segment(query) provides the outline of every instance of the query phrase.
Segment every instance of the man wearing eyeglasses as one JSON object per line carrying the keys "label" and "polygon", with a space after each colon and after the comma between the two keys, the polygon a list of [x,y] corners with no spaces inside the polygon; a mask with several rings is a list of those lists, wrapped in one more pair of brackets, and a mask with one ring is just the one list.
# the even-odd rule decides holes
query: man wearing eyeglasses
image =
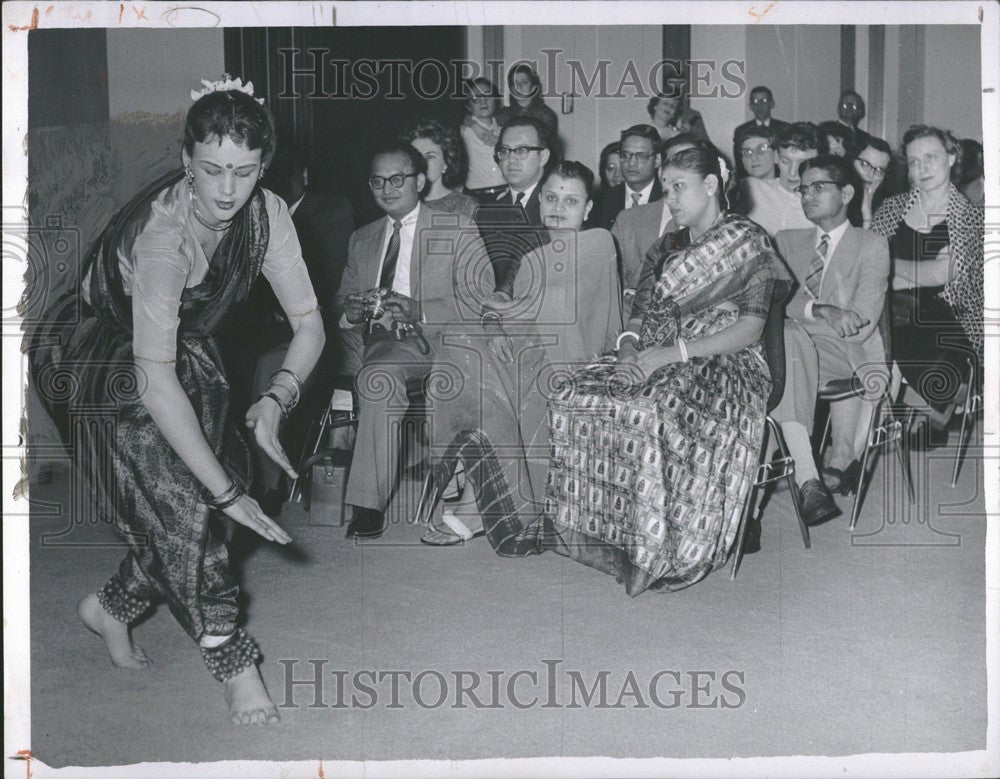
{"label": "man wearing eyeglasses", "polygon": [[592,209],[598,214],[593,219],[592,226],[610,230],[618,214],[624,210],[662,200],[662,190],[657,175],[661,162],[661,141],[659,133],[653,125],[641,124],[628,128],[621,134],[619,155],[624,182],[603,194],[598,208]]}
{"label": "man wearing eyeglasses", "polygon": [[477,208],[475,219],[490,257],[498,290],[512,293],[514,280],[523,256],[547,242],[547,232],[542,224],[538,188],[550,156],[550,132],[548,126],[532,115],[512,117],[504,126],[495,149],[495,157],[508,187],[491,202],[482,204]]}
{"label": "man wearing eyeglasses", "polygon": [[[840,514],[829,490],[849,494],[856,486],[870,418],[878,391],[888,380],[884,348],[878,325],[883,310],[889,275],[889,253],[886,238],[851,225],[846,214],[854,193],[850,163],[836,155],[822,155],[801,163],[797,193],[811,228],[779,231],[774,243],[798,286],[786,309],[785,336],[785,392],[772,416],[780,424],[794,462],[800,494],[800,511],[806,524],[814,527]],[[810,438],[818,389],[832,380],[844,388],[847,398],[831,403],[832,442],[827,467],[820,476],[813,458]]]}
{"label": "man wearing eyeglasses", "polygon": [[[335,299],[345,349],[350,355],[340,372],[355,375],[360,416],[345,502],[355,507],[347,537],[378,537],[384,530],[384,512],[398,474],[398,412],[408,406],[406,383],[425,378],[432,366],[435,346],[445,325],[479,311],[478,301],[494,290],[492,268],[479,261],[485,254],[476,226],[465,216],[437,211],[419,201],[426,182],[426,160],[410,144],[393,144],[380,149],[373,157],[368,183],[373,197],[386,216],[354,232],[350,239],[347,265]],[[381,315],[374,316],[373,301],[379,295]],[[457,267],[472,262],[471,268]]]}
{"label": "man wearing eyeglasses", "polygon": [[855,149],[863,149],[868,143],[871,137],[868,133],[859,127],[860,121],[864,118],[866,111],[864,100],[858,93],[852,90],[847,90],[840,97],[837,108],[838,118],[838,123],[847,128],[851,136],[852,144]]}
{"label": "man wearing eyeglasses", "polygon": [[767,179],[745,178],[744,193],[747,199],[746,208],[748,217],[762,227],[773,237],[781,230],[813,226],[804,214],[796,189],[800,184],[798,169],[802,162],[817,156],[819,145],[819,134],[816,126],[808,122],[797,122],[787,128],[779,134],[775,142],[778,172],[778,178]]}
{"label": "man wearing eyeglasses", "polygon": [[749,97],[749,106],[754,118],[736,127],[733,134],[734,156],[737,166],[738,175],[745,175],[744,165],[746,161],[741,158],[740,154],[741,140],[750,129],[761,128],[771,131],[773,137],[789,126],[788,123],[773,117],[772,113],[775,103],[771,90],[766,86],[756,86],[751,89]]}

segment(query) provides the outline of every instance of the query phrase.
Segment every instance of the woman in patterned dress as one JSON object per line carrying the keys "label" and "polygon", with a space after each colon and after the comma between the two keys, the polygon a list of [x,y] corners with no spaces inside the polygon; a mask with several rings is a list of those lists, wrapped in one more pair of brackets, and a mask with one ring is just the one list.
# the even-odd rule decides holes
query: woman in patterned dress
{"label": "woman in patterned dress", "polygon": [[[75,425],[74,452],[77,477],[84,480],[99,510],[130,546],[117,571],[100,590],[82,599],[78,612],[85,625],[103,639],[116,667],[140,670],[151,663],[144,651],[132,642],[130,628],[156,601],[163,602],[198,646],[211,673],[222,683],[233,723],[264,725],[280,718],[256,668],[260,655],[256,642],[240,627],[239,588],[229,566],[222,515],[279,544],[291,539],[245,491],[250,479],[249,451],[238,426],[250,427],[260,448],[293,477],[295,473],[277,438],[280,422],[293,405],[324,344],[322,321],[286,203],[257,183],[275,150],[275,130],[269,110],[252,97],[252,86],[225,78],[200,93],[187,115],[182,154],[184,170],[151,184],[116,214],[88,254],[84,265],[83,314],[78,324],[69,320],[55,339],[37,338],[33,377],[57,419],[69,420],[96,408],[111,416],[112,425],[95,425],[85,417]],[[229,387],[214,334],[232,305],[245,298],[258,273],[264,273],[295,332],[281,370],[242,421],[232,418]],[[76,310],[73,300],[59,310]]]}
{"label": "woman in patterned dress", "polygon": [[659,275],[638,291],[628,327],[618,339],[618,355],[575,373],[549,402],[549,423],[553,451],[546,496],[545,544],[559,553],[616,576],[631,596],[648,590],[669,591],[689,586],[724,564],[736,536],[739,521],[755,472],[764,427],[770,378],[761,342],[778,261],[765,231],[744,217],[724,211],[724,163],[711,150],[695,148],[680,152],[668,162],[661,175],[669,207],[682,230],[665,235],[649,253],[660,265]]}

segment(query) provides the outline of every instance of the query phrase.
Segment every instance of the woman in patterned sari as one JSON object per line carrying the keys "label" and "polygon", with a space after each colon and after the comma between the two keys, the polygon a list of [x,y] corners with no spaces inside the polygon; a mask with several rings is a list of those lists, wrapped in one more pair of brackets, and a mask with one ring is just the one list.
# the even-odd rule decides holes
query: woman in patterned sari
{"label": "woman in patterned sari", "polygon": [[257,184],[276,146],[270,112],[252,97],[252,86],[225,78],[198,94],[187,116],[182,156],[185,171],[152,184],[118,212],[85,258],[81,321],[57,328],[53,339],[35,338],[34,378],[56,417],[65,421],[97,407],[111,426],[76,421],[73,447],[77,477],[84,480],[100,512],[130,545],[118,571],[99,591],[82,599],[78,611],[85,625],[103,639],[115,666],[143,670],[151,661],[131,640],[130,627],[156,601],[165,602],[182,627],[198,644],[209,671],[222,683],[233,723],[266,724],[279,719],[256,668],[260,655],[256,642],[239,626],[238,585],[231,572],[224,540],[223,515],[274,542],[287,543],[291,538],[246,494],[250,464],[248,450],[230,410],[229,389],[214,334],[232,304],[244,299],[259,272],[269,280],[295,332],[285,362],[244,420],[263,450],[293,477],[294,472],[278,441],[278,428],[318,358],[324,342],[322,322],[290,216],[283,201]]}
{"label": "woman in patterned sari", "polygon": [[681,230],[664,236],[650,251],[662,265],[656,283],[638,291],[628,329],[619,338],[618,356],[575,373],[549,402],[553,455],[546,496],[546,547],[615,576],[633,597],[646,590],[669,591],[689,586],[726,562],[757,466],[771,382],[761,342],[778,260],[763,229],[744,217],[723,211],[724,164],[709,150],[695,147],[676,154],[661,172],[667,202]]}
{"label": "woman in patterned sari", "polygon": [[622,325],[616,254],[611,234],[602,229],[581,230],[592,205],[593,173],[579,162],[561,162],[540,184],[540,214],[549,233],[549,242],[522,258],[513,286],[513,296],[498,291],[485,303],[480,324],[446,333],[429,378],[428,394],[434,406],[431,421],[433,475],[440,494],[460,463],[467,480],[458,506],[448,508],[422,540],[435,545],[451,545],[484,533],[499,555],[519,555],[538,550],[535,535],[540,527],[549,457],[545,404],[553,379],[611,350]]}

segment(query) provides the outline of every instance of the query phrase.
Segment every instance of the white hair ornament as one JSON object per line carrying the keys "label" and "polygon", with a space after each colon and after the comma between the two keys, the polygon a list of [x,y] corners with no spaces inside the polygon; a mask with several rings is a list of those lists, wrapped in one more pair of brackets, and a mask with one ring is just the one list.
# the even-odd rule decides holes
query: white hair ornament
{"label": "white hair ornament", "polygon": [[[192,100],[196,101],[202,97],[213,92],[234,90],[245,93],[252,97],[254,96],[253,84],[249,81],[243,84],[242,79],[238,77],[234,79],[227,73],[223,73],[220,79],[216,81],[210,81],[203,79],[201,81],[205,88],[201,90],[191,90],[190,95]],[[256,102],[262,105],[264,104],[264,98],[255,98]]]}

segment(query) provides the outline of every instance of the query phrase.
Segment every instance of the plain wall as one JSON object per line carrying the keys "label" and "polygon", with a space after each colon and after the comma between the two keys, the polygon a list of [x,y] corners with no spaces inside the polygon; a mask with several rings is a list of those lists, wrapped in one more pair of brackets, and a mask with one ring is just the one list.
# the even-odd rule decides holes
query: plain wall
{"label": "plain wall", "polygon": [[979,139],[983,138],[981,102],[980,28],[973,25],[954,26],[929,26],[924,29],[924,79],[923,118],[926,123],[950,129],[959,137]]}

